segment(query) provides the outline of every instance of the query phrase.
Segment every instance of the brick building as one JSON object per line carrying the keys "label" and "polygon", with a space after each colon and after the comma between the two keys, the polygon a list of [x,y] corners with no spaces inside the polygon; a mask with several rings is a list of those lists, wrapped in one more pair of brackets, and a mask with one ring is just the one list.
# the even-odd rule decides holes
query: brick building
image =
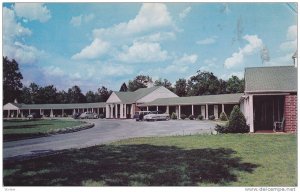
{"label": "brick building", "polygon": [[250,125],[250,132],[253,132],[269,130],[273,130],[276,123],[283,128],[281,131],[290,132],[295,132],[297,128],[297,68],[294,66],[279,66],[275,67],[263,67],[245,68],[245,94],[241,103],[248,124]]}

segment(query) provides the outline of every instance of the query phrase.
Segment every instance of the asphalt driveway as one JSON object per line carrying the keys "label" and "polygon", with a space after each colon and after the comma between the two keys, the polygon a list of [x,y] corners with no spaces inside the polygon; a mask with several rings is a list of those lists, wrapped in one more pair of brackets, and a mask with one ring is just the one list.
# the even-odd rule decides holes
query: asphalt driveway
{"label": "asphalt driveway", "polygon": [[38,155],[44,153],[54,152],[58,150],[74,148],[82,148],[95,145],[104,144],[124,139],[138,137],[161,136],[167,136],[184,135],[210,133],[214,128],[216,123],[209,121],[176,120],[151,122],[137,122],[134,120],[116,120],[96,119],[87,121],[95,123],[95,127],[77,132],[64,134],[54,135],[47,137],[8,142],[4,142],[3,147],[3,158],[5,159],[13,157],[20,157]]}

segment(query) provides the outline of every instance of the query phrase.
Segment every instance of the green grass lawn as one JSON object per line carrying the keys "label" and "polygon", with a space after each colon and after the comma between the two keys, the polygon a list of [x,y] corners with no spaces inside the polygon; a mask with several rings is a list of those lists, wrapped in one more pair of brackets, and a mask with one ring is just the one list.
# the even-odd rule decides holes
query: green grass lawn
{"label": "green grass lawn", "polygon": [[33,120],[4,120],[3,123],[3,131],[4,141],[7,141],[24,139],[28,138],[44,136],[50,133],[52,133],[60,129],[68,127],[76,126],[82,124],[83,124],[83,122],[71,120],[61,120],[41,119],[37,119]]}
{"label": "green grass lawn", "polygon": [[71,186],[87,185],[112,186],[297,186],[297,135],[282,134],[278,135],[248,134],[228,134],[226,135],[206,135],[140,138],[125,140],[107,145],[103,145],[80,149],[66,150],[54,155],[21,161],[4,161],[4,186],[52,186],[56,185]]}

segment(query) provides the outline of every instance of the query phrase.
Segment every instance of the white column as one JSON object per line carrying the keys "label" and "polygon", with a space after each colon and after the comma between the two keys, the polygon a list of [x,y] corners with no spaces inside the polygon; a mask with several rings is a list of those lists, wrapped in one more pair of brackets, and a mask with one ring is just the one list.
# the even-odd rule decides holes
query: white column
{"label": "white column", "polygon": [[254,123],[253,114],[254,116],[253,109],[253,95],[249,95],[249,112],[248,110],[249,114],[249,117],[250,131],[251,132],[253,133],[254,131]]}
{"label": "white column", "polygon": [[127,106],[128,105],[124,104],[124,118],[127,118]]}
{"label": "white column", "polygon": [[214,115],[217,120],[218,118],[218,105],[214,105]]}
{"label": "white column", "polygon": [[224,104],[222,104],[222,112],[226,112],[224,110]]}
{"label": "white column", "polygon": [[205,120],[205,106],[203,104],[201,107],[201,114],[204,118]]}
{"label": "white column", "polygon": [[21,110],[21,118],[23,118],[24,117],[23,110]]}
{"label": "white column", "polygon": [[76,112],[75,108],[74,110],[73,108],[73,114],[72,112],[73,116]]}
{"label": "white column", "polygon": [[192,114],[194,117],[194,105],[191,105],[192,109]]}
{"label": "white column", "polygon": [[169,114],[169,106],[166,106],[166,113]]}
{"label": "white column", "polygon": [[208,119],[208,104],[206,104],[206,112],[205,119]]}
{"label": "white column", "polygon": [[120,104],[120,118],[124,118],[123,112],[124,112],[123,108],[123,104]]}
{"label": "white column", "polygon": [[109,118],[110,118],[110,108],[109,104],[106,104],[106,119]]}
{"label": "white column", "polygon": [[157,105],[156,107],[156,111],[158,111],[159,110]]}
{"label": "white column", "polygon": [[115,104],[115,118],[118,118],[118,104]]}
{"label": "white column", "polygon": [[178,110],[179,114],[178,112],[178,119],[181,119],[181,106],[179,105]]}
{"label": "white column", "polygon": [[147,111],[149,111],[149,106],[147,106]]}
{"label": "white column", "polygon": [[62,116],[61,117],[65,116],[64,115],[64,109],[62,109]]}
{"label": "white column", "polygon": [[114,117],[113,112],[114,104],[111,104],[110,107],[110,118],[113,118]]}
{"label": "white column", "polygon": [[97,109],[97,113],[99,116],[100,113],[98,112],[100,112],[98,107]]}
{"label": "white column", "polygon": [[53,115],[53,109],[51,109],[50,112],[50,116],[52,119]]}
{"label": "white column", "polygon": [[17,113],[17,119],[19,117],[20,111],[18,108]]}
{"label": "white column", "polygon": [[134,104],[131,104],[131,118],[133,118],[134,114]]}
{"label": "white column", "polygon": [[29,108],[29,114],[31,114],[31,110]]}

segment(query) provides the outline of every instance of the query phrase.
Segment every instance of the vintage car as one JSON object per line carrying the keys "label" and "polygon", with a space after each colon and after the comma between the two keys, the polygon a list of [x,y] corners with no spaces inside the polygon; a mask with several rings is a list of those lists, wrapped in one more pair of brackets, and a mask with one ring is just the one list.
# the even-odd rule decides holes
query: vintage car
{"label": "vintage car", "polygon": [[142,121],[145,119],[143,117],[148,114],[153,113],[150,111],[139,111],[135,113],[133,119],[135,119],[137,121]]}
{"label": "vintage car", "polygon": [[144,120],[148,121],[152,121],[165,120],[169,120],[170,118],[169,114],[161,112],[162,111],[155,111],[151,112],[152,113],[146,115],[142,118],[144,118]]}

